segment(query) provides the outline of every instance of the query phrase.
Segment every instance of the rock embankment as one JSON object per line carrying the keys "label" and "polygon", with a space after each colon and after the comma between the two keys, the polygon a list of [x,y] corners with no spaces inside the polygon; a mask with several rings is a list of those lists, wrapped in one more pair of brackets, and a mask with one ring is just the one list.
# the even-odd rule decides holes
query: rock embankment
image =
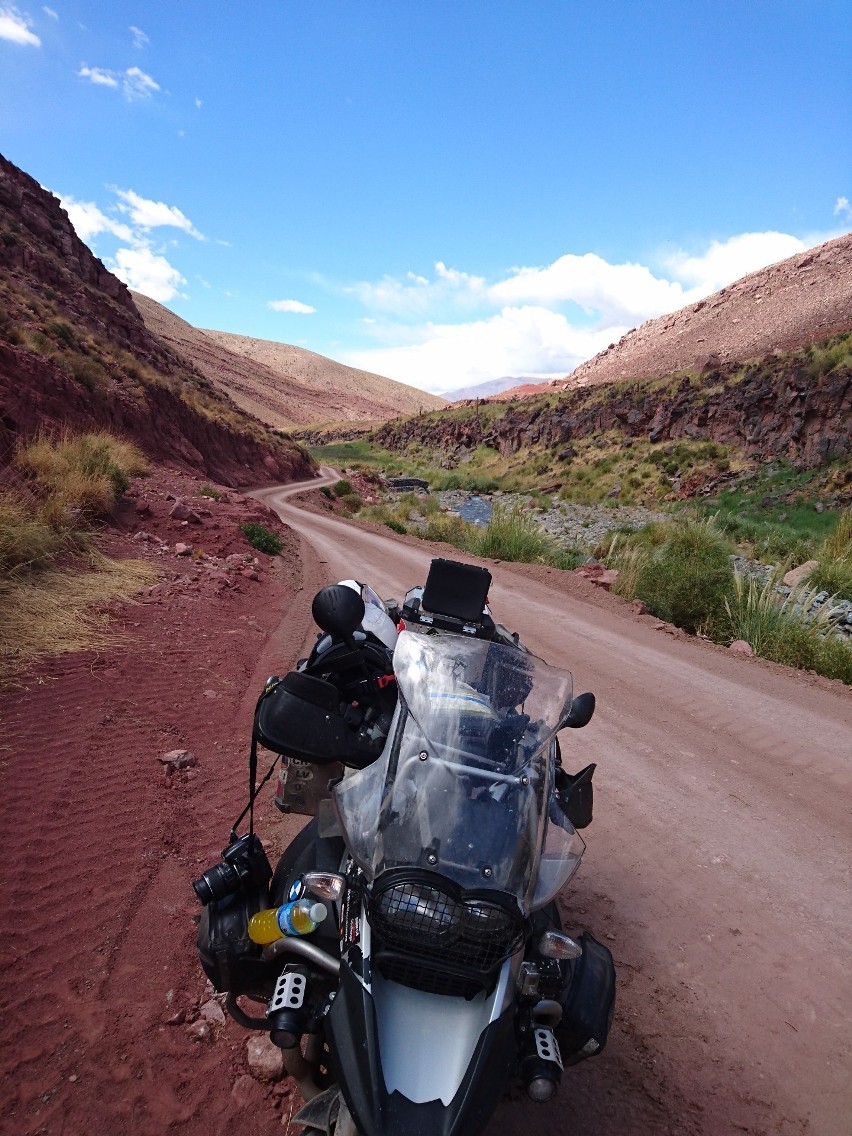
{"label": "rock embankment", "polygon": [[785,459],[799,467],[812,467],[852,453],[852,369],[845,365],[817,375],[807,353],[789,358],[772,357],[743,369],[733,365],[713,368],[698,381],[692,376],[674,377],[666,385],[657,380],[639,380],[567,391],[557,400],[544,398],[514,403],[501,412],[492,407],[451,414],[431,415],[388,423],[375,434],[376,443],[392,450],[402,450],[413,440],[447,453],[485,445],[507,456],[531,444],[555,450],[557,459],[568,461],[574,456],[571,441],[613,432],[625,439],[643,438],[653,443],[676,439],[711,440],[735,446],[755,460]]}

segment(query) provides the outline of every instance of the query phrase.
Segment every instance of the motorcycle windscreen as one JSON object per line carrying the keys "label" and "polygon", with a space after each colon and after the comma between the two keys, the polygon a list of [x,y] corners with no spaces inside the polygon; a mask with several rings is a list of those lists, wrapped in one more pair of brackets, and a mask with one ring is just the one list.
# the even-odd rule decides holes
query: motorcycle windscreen
{"label": "motorcycle windscreen", "polygon": [[548,838],[548,803],[552,785],[552,739],[571,696],[571,676],[514,647],[442,633],[431,635],[403,632],[393,657],[401,703],[382,758],[335,788],[335,802],[350,849],[370,880],[391,868],[417,867],[441,873],[466,890],[487,889],[512,894],[525,909],[540,906],[539,869],[544,868],[546,891],[566,881],[584,846],[555,834]]}

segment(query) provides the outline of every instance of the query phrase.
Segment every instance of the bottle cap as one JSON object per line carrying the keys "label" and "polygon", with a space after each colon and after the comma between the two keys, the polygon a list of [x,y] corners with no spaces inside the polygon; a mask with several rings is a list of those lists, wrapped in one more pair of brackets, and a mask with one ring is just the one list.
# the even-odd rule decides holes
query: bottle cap
{"label": "bottle cap", "polygon": [[310,909],[308,913],[311,920],[317,924],[323,921],[327,916],[328,912],[326,907],[323,903],[316,902]]}

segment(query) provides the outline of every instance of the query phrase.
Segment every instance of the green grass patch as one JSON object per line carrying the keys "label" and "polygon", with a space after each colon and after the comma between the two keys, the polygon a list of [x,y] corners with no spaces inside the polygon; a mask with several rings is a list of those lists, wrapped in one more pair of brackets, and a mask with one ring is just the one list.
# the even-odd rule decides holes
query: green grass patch
{"label": "green grass patch", "polygon": [[829,508],[815,509],[821,491],[825,490],[835,477],[842,480],[850,463],[846,461],[821,470],[798,470],[784,463],[762,468],[731,490],[698,505],[706,514],[716,514],[719,524],[745,553],[767,563],[801,562],[815,557],[821,545],[836,528],[842,512]]}
{"label": "green grass patch", "polygon": [[692,633],[712,633],[718,627],[724,608],[725,599],[733,587],[733,573],[730,542],[711,520],[680,519],[671,522],[650,525],[631,534],[623,533],[609,542],[607,564],[620,570],[616,590],[627,598],[639,598],[646,602],[655,615]]}
{"label": "green grass patch", "polygon": [[755,579],[736,573],[731,594],[725,601],[725,619],[720,626],[720,638],[730,641],[737,639],[747,641],[757,655],[788,666],[811,670],[830,678],[837,678],[852,684],[852,648],[830,632],[836,620],[828,603],[818,606],[815,601],[820,589],[811,585],[810,581],[794,589],[782,600],[776,591],[774,579],[761,586]]}
{"label": "green grass patch", "polygon": [[361,498],[357,493],[350,492],[339,495],[340,502],[349,513],[356,513],[362,508],[363,502]]}
{"label": "green grass patch", "polygon": [[270,555],[278,555],[283,547],[283,542],[279,536],[264,526],[254,522],[247,522],[240,526],[240,530],[253,548]]}
{"label": "green grass patch", "polygon": [[198,492],[200,496],[212,499],[217,501],[221,499],[222,493],[214,487],[206,484],[200,488]]}

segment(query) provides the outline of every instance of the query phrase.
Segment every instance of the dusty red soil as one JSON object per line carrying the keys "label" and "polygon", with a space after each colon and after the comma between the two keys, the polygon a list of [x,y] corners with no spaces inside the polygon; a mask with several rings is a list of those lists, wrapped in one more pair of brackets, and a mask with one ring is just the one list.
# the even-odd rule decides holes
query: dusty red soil
{"label": "dusty red soil", "polygon": [[[290,1084],[271,1089],[245,1076],[245,1033],[232,1023],[215,1029],[216,1041],[193,1041],[187,1031],[208,996],[194,950],[196,901],[189,882],[216,861],[245,798],[247,741],[254,701],[266,674],[289,666],[303,639],[308,614],[298,612],[279,629],[298,596],[302,575],[297,539],[258,503],[229,492],[218,504],[197,496],[201,480],[161,473],[135,483],[137,498],[126,503],[107,550],[152,559],[162,576],[153,593],[116,608],[123,641],[99,651],[47,660],[24,676],[21,687],[0,695],[0,792],[2,796],[0,947],[2,1015],[0,1131],[18,1136],[124,1132],[147,1136],[168,1131],[243,1134],[274,1130]],[[253,551],[236,527],[245,519],[259,519],[285,536],[285,550],[275,559]],[[199,764],[168,779],[158,757],[178,747],[191,750]],[[168,491],[211,514],[194,524],[169,519]],[[175,542],[192,543],[206,558],[173,555]],[[228,555],[260,561],[255,564],[223,566]],[[148,502],[151,512],[138,517],[136,503]],[[131,540],[132,531],[151,533],[151,540]]]}

